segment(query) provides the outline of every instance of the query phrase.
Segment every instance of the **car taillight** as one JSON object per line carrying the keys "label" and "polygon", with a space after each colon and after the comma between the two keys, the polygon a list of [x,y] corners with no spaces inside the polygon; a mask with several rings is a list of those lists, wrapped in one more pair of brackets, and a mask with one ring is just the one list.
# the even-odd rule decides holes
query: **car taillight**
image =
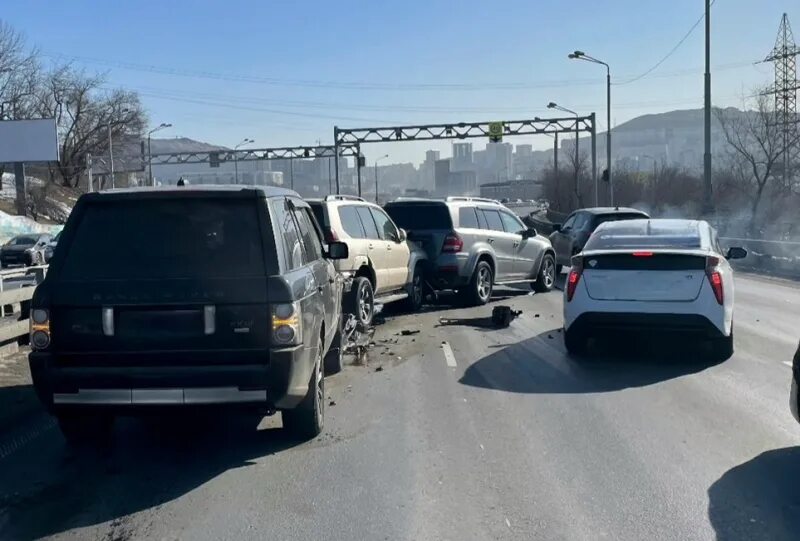
{"label": "car taillight", "polygon": [[651,257],[653,256],[653,252],[649,251],[636,251],[631,254],[635,257]]}
{"label": "car taillight", "polygon": [[50,344],[50,328],[49,311],[45,309],[33,309],[30,313],[30,343],[33,349],[41,350],[47,348]]}
{"label": "car taillight", "polygon": [[460,252],[463,248],[463,241],[459,235],[454,232],[447,234],[444,240],[441,251],[444,253],[451,253]]}
{"label": "car taillight", "polygon": [[330,227],[326,227],[325,229],[324,227],[324,233],[326,242],[330,243],[331,242],[335,242],[339,240],[337,235],[335,231],[331,228]]}
{"label": "car taillight", "polygon": [[272,306],[272,344],[278,346],[283,346],[298,345],[302,343],[302,333],[303,329],[299,303],[293,302],[294,303],[277,304]]}
{"label": "car taillight", "polygon": [[583,271],[583,262],[582,257],[576,256],[572,258],[572,266],[569,274],[567,278],[567,287],[566,291],[567,295],[567,302],[571,301],[573,297]]}
{"label": "car taillight", "polygon": [[722,305],[724,301],[724,288],[721,274],[718,267],[719,262],[719,258],[715,257],[708,257],[706,263],[706,274],[718,304]]}

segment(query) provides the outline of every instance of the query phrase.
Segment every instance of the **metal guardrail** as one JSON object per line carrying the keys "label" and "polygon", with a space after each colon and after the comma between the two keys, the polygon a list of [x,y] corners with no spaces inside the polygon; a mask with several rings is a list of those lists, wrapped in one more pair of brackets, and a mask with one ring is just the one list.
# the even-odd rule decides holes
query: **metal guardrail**
{"label": "metal guardrail", "polygon": [[36,286],[44,279],[48,266],[25,267],[0,271],[0,344],[2,344],[28,334],[29,330],[28,311],[27,305],[32,298]]}

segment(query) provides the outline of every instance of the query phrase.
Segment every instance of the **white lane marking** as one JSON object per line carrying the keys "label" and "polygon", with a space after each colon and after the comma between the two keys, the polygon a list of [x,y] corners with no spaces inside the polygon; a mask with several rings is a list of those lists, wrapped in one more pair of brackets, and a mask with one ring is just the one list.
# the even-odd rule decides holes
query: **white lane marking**
{"label": "white lane marking", "polygon": [[442,343],[442,347],[444,354],[447,366],[453,368],[457,367],[456,361],[453,352],[449,343],[445,341]]}
{"label": "white lane marking", "polygon": [[782,361],[783,364],[791,368],[793,365],[791,361]]}

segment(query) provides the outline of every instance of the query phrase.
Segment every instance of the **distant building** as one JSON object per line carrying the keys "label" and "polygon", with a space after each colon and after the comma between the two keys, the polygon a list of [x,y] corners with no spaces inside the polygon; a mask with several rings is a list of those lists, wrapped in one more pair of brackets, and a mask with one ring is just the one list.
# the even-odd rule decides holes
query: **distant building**
{"label": "distant building", "polygon": [[446,195],[476,195],[478,192],[477,173],[473,170],[464,170],[460,171],[451,171],[449,175],[448,184],[448,191]]}
{"label": "distant building", "polygon": [[515,173],[520,175],[530,174],[535,168],[535,163],[533,150],[533,146],[529,144],[524,144],[520,145],[516,145],[513,158],[513,168]]}
{"label": "distant building", "polygon": [[487,183],[480,186],[480,196],[498,200],[507,199],[513,201],[517,199],[521,199],[525,201],[538,199],[542,197],[543,191],[543,181],[528,179],[518,180],[491,183]]}
{"label": "distant building", "polygon": [[471,143],[453,143],[452,147],[453,155],[452,159],[451,170],[456,172],[463,171],[474,171],[473,152]]}
{"label": "distant building", "polygon": [[440,159],[435,161],[434,176],[434,191],[437,196],[446,196],[450,194],[450,159]]}

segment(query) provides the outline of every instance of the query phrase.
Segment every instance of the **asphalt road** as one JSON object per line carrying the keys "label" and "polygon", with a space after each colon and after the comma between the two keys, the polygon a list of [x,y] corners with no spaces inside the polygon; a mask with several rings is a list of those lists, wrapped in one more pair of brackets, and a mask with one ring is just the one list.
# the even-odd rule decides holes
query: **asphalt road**
{"label": "asphalt road", "polygon": [[[202,419],[120,420],[108,449],[77,453],[67,451],[54,424],[41,414],[26,421],[27,433],[0,460],[0,539],[252,539],[408,540],[561,539],[613,540],[670,539],[771,540],[800,539],[800,427],[788,413],[789,362],[800,337],[800,286],[796,283],[738,276],[735,321],[736,354],[724,363],[708,363],[693,345],[673,339],[607,345],[593,360],[574,361],[565,354],[561,339],[561,293],[527,295],[525,291],[499,290],[493,303],[509,304],[524,311],[506,330],[486,328],[490,307],[461,309],[443,305],[414,316],[391,316],[379,329],[366,366],[351,366],[330,380],[325,434],[300,446],[282,437],[279,417],[259,419]],[[402,330],[420,330],[416,335],[400,336]]]}

